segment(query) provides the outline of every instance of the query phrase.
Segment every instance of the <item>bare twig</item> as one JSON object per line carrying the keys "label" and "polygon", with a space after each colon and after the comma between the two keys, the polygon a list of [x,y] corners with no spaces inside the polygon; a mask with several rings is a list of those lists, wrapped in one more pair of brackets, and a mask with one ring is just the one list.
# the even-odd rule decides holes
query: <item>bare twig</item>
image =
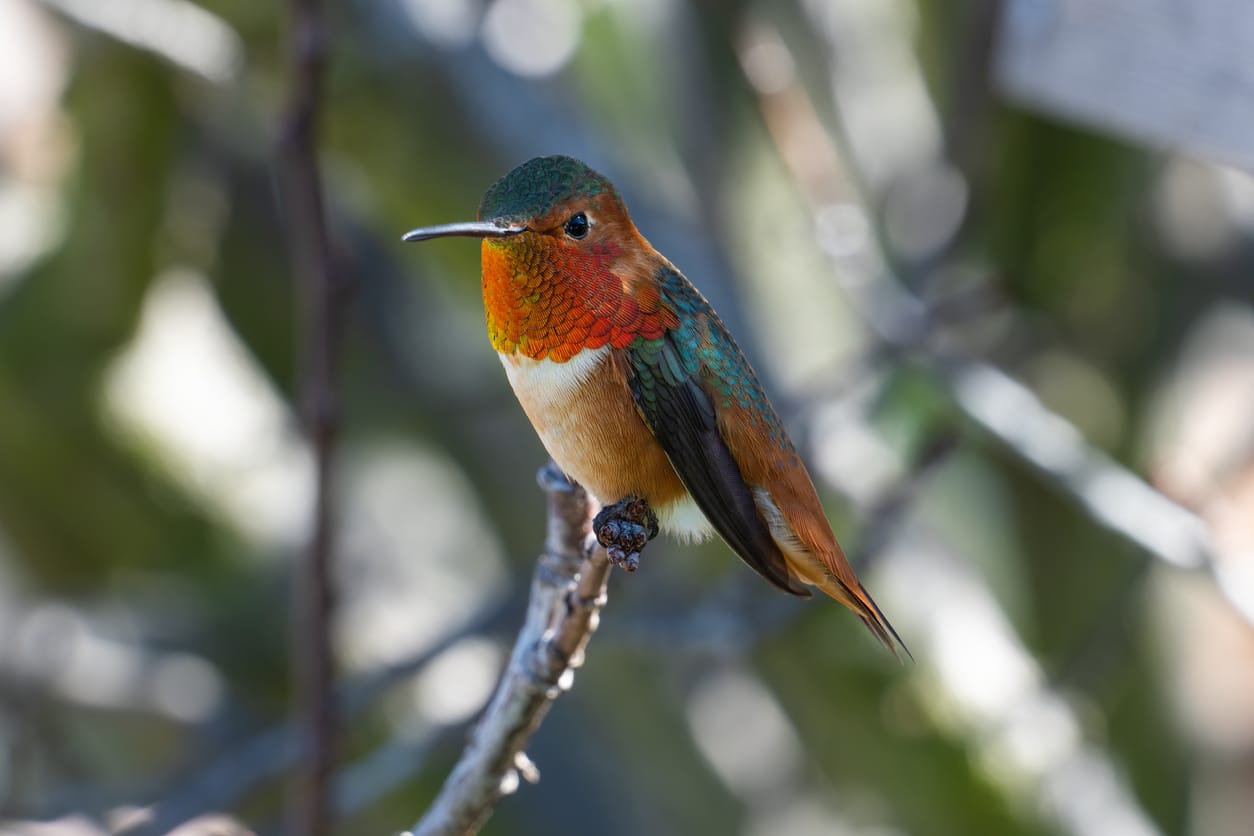
{"label": "bare twig", "polygon": [[596,544],[589,530],[595,503],[551,463],[542,468],[537,476],[548,497],[548,522],[545,548],[534,572],[527,615],[502,678],[466,749],[430,808],[413,829],[412,836],[439,836],[477,833],[502,797],[516,790],[521,778],[533,783],[539,779],[538,771],[522,750],[556,698],[573,683],[573,670],[581,665],[585,647],[597,625],[600,611],[606,600],[606,583],[611,567],[604,549]]}
{"label": "bare twig", "polygon": [[300,770],[291,792],[289,833],[312,836],[328,831],[328,781],[334,758],[335,716],[332,693],[334,675],[330,636],[333,603],[331,568],[335,531],[333,492],[339,413],[334,381],[334,369],[342,322],[342,285],[336,271],[326,221],[323,193],[317,165],[316,134],[326,36],[318,0],[290,0],[290,33],[291,89],[278,148],[281,198],[288,223],[289,246],[295,268],[302,319],[300,342],[300,390],[302,419],[315,457],[316,499],[312,536],[295,580],[291,652],[294,663],[293,691],[302,728]]}

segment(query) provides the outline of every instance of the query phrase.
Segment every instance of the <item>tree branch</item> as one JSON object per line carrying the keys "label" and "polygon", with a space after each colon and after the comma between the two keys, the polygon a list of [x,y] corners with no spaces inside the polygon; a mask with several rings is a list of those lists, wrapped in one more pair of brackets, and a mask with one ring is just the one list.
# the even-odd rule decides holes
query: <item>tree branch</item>
{"label": "tree branch", "polygon": [[447,836],[477,833],[502,797],[515,791],[521,778],[533,783],[539,780],[539,772],[522,750],[540,725],[553,701],[573,684],[573,670],[582,664],[585,648],[598,623],[599,613],[606,600],[606,584],[611,567],[605,549],[596,544],[589,528],[596,505],[578,485],[570,482],[552,462],[540,469],[537,479],[549,498],[545,547],[533,575],[528,611],[507,666],[490,703],[471,736],[471,740],[431,807],[413,829],[410,836]]}
{"label": "tree branch", "polygon": [[316,135],[326,34],[317,0],[290,0],[290,95],[281,126],[278,161],[281,208],[288,221],[288,240],[297,279],[297,296],[301,310],[299,391],[302,420],[315,458],[316,492],[313,528],[308,546],[294,583],[291,652],[293,660],[293,692],[301,729],[300,768],[291,789],[288,832],[302,836],[317,836],[328,831],[328,782],[334,759],[335,714],[332,690],[334,675],[330,635],[333,606],[331,570],[335,532],[333,489],[340,410],[333,376],[343,318],[344,287],[336,272],[326,221],[323,192],[317,165]]}

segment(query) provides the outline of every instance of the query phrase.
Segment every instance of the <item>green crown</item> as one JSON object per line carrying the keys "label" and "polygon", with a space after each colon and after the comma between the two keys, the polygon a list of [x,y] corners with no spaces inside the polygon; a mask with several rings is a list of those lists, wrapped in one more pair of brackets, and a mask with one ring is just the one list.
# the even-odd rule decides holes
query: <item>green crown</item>
{"label": "green crown", "polygon": [[478,216],[481,220],[498,219],[516,223],[523,222],[545,214],[558,204],[577,197],[593,197],[612,190],[612,186],[606,178],[579,160],[567,156],[555,155],[534,158],[518,166],[503,176],[487,190],[480,204]]}

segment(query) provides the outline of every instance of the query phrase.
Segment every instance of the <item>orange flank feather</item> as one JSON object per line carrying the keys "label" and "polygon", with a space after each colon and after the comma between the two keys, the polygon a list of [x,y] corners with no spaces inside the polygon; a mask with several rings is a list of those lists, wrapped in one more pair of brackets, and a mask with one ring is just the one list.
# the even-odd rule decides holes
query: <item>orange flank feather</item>
{"label": "orange flank feather", "polygon": [[[603,348],[586,350],[578,359],[558,365],[548,360],[535,360],[519,354],[500,355],[517,398],[549,453],[562,469],[594,495],[608,502],[631,495],[643,498],[660,514],[687,497],[687,491],[655,437],[642,421],[629,394],[623,363]],[[561,380],[561,367],[585,363],[587,368]]]}

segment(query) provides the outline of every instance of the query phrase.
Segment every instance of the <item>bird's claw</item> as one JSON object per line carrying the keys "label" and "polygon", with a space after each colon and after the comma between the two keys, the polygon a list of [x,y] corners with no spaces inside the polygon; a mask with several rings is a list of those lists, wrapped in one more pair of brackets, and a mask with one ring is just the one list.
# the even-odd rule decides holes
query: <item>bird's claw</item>
{"label": "bird's claw", "polygon": [[634,572],[639,566],[640,553],[649,540],[657,536],[659,528],[656,516],[644,499],[628,497],[602,509],[593,520],[593,530],[599,543],[605,548],[611,563],[629,572]]}

